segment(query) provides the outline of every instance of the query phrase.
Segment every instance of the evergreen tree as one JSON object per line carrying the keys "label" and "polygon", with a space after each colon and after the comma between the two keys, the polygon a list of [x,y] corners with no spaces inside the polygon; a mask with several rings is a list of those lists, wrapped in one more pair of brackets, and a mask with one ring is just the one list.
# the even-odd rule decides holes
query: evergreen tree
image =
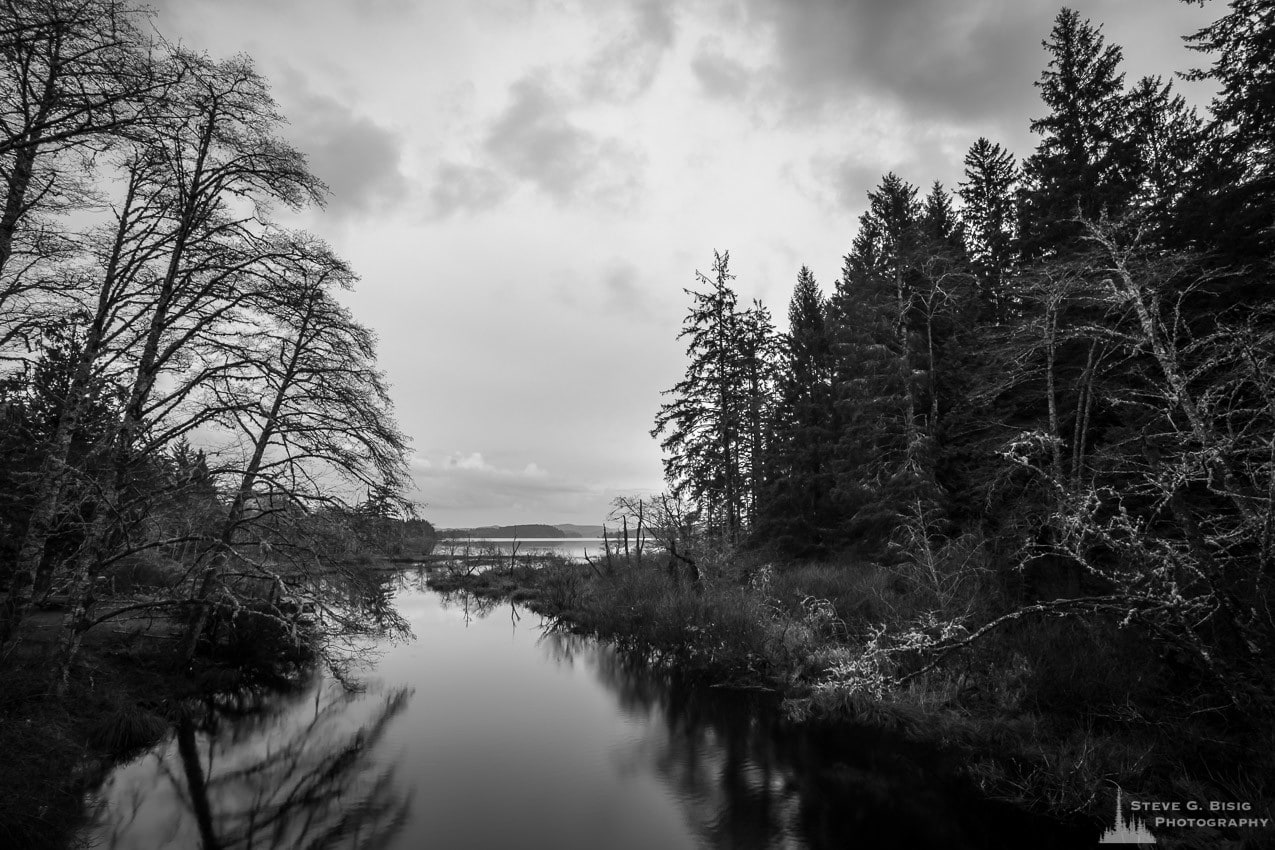
{"label": "evergreen tree", "polygon": [[916,188],[891,172],[869,196],[869,209],[864,213],[834,298],[836,367],[835,386],[837,411],[842,427],[837,446],[835,495],[850,520],[845,530],[850,536],[876,540],[889,533],[905,505],[927,481],[927,424],[921,412],[925,391],[925,342],[915,319],[920,307],[917,284],[922,210]]}
{"label": "evergreen tree", "polygon": [[1141,220],[1148,222],[1167,241],[1175,241],[1169,234],[1176,229],[1174,219],[1190,184],[1199,168],[1205,133],[1202,123],[1194,109],[1189,107],[1183,97],[1173,91],[1172,83],[1165,83],[1158,77],[1142,77],[1128,95],[1130,127],[1136,162],[1135,173],[1138,179],[1133,202]]}
{"label": "evergreen tree", "polygon": [[1207,167],[1197,180],[1197,203],[1191,219],[1198,245],[1205,250],[1222,251],[1238,263],[1270,258],[1275,222],[1275,140],[1275,46],[1275,0],[1230,0],[1228,13],[1189,37],[1189,47],[1214,55],[1212,68],[1192,71],[1187,79],[1212,79],[1221,87],[1211,104],[1213,127]]}
{"label": "evergreen tree", "polygon": [[964,180],[957,188],[963,204],[961,214],[973,266],[979,285],[979,310],[974,318],[999,323],[1008,321],[1011,306],[1007,298],[1008,279],[1013,272],[1017,257],[1018,222],[1016,196],[1021,179],[1014,155],[981,136],[970,148],[964,160]]}
{"label": "evergreen tree", "polygon": [[918,223],[918,239],[911,262],[913,269],[913,307],[908,321],[921,346],[920,363],[915,371],[922,371],[926,378],[917,395],[924,408],[925,437],[930,445],[930,454],[936,448],[943,417],[951,407],[949,358],[951,349],[966,317],[971,314],[975,282],[965,242],[964,229],[952,206],[951,196],[938,181],[924,201]]}
{"label": "evergreen tree", "polygon": [[1025,189],[1022,195],[1022,251],[1031,258],[1077,249],[1082,231],[1077,218],[1096,220],[1104,214],[1114,216],[1124,211],[1134,191],[1127,107],[1121,70],[1122,50],[1114,45],[1107,45],[1099,29],[1072,9],[1063,9],[1057,16],[1049,38],[1042,43],[1051,58],[1037,85],[1049,114],[1031,121],[1030,130],[1043,136],[1036,151],[1025,163]]}
{"label": "evergreen tree", "polygon": [[739,315],[738,326],[739,385],[736,390],[740,396],[741,435],[740,464],[743,487],[744,515],[750,528],[756,525],[760,496],[772,475],[766,461],[774,427],[775,402],[774,397],[777,382],[779,342],[769,311],[760,301],[756,301]]}
{"label": "evergreen tree", "polygon": [[688,497],[699,509],[701,521],[728,540],[737,538],[743,515],[743,468],[741,463],[744,438],[740,392],[740,320],[727,253],[715,253],[712,279],[697,271],[696,277],[703,290],[685,290],[693,302],[678,339],[687,339],[689,363],[684,378],[664,394],[673,398],[659,408],[651,436],[662,437],[665,475],[677,497]]}
{"label": "evergreen tree", "polygon": [[833,540],[836,513],[832,498],[832,456],[838,428],[832,398],[833,359],[827,303],[810,269],[801,267],[788,310],[789,331],[783,336],[772,441],[766,454],[770,478],[763,491],[757,537],[790,554],[805,555],[827,551]]}

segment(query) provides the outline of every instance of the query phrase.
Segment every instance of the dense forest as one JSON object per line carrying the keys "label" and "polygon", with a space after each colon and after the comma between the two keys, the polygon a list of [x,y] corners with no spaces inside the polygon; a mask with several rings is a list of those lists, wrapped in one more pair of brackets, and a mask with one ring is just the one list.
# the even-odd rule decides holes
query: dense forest
{"label": "dense forest", "polygon": [[149,607],[186,623],[175,654],[189,661],[216,612],[246,609],[284,624],[301,603],[320,606],[333,628],[361,629],[353,594],[333,595],[332,570],[373,545],[422,545],[433,533],[404,500],[406,441],[395,425],[383,376],[376,369],[373,335],[341,304],[356,275],[320,238],[276,223],[272,213],[322,205],[328,190],[281,132],[284,119],[249,57],[218,59],[164,41],[144,7],[120,0],[16,0],[0,5],[0,321],[0,644],[9,659],[31,611],[55,603],[63,614],[48,670],[54,691],[64,690],[84,633],[119,610],[98,611],[93,604],[107,592],[135,594],[125,611]]}
{"label": "dense forest", "polygon": [[826,295],[807,267],[798,271],[783,334],[763,304],[740,305],[726,252],[698,277],[682,332],[690,364],[655,417],[674,505],[718,549],[759,553],[777,563],[820,560],[883,578],[884,611],[853,631],[864,648],[827,671],[839,693],[888,694],[967,648],[989,647],[962,665],[990,663],[994,680],[1029,679],[1043,711],[1074,712],[1068,723],[1180,730],[1234,728],[1263,728],[1271,715],[1275,637],[1271,582],[1275,574],[1275,302],[1269,285],[1274,244],[1275,2],[1233,0],[1215,23],[1186,37],[1202,61],[1186,78],[1211,80],[1218,93],[1202,117],[1160,76],[1126,81],[1120,46],[1108,43],[1100,26],[1064,8],[1045,38],[1036,149],[1022,159],[986,137],[970,145],[957,187],[919,187],[890,172],[869,193],[840,274]]}

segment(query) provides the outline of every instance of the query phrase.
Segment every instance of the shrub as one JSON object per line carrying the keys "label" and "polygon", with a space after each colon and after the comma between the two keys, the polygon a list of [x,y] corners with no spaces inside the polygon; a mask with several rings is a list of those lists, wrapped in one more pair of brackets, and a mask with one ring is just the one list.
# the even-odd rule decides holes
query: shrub
{"label": "shrub", "polygon": [[[301,636],[296,625],[279,614],[273,606],[263,601],[244,605],[219,604],[214,606],[202,637],[206,649],[214,658],[229,665],[266,669],[281,664],[304,664],[313,659],[313,653]],[[187,612],[188,619],[194,612],[193,608]]]}
{"label": "shrub", "polygon": [[178,565],[159,556],[150,554],[120,561],[105,568],[104,573],[108,579],[108,586],[116,593],[130,593],[159,588],[170,588],[180,581],[184,573]]}
{"label": "shrub", "polygon": [[122,706],[102,717],[89,729],[89,741],[91,745],[111,753],[120,754],[151,747],[164,737],[170,727],[166,720],[143,708],[132,706]]}
{"label": "shrub", "polygon": [[1154,702],[1163,666],[1149,642],[1138,638],[1133,629],[1120,630],[1112,623],[1076,618],[1057,618],[1024,622],[1002,641],[1024,657],[1031,672],[1025,683],[1024,701],[1036,709],[1062,715],[1111,714],[1115,707]]}

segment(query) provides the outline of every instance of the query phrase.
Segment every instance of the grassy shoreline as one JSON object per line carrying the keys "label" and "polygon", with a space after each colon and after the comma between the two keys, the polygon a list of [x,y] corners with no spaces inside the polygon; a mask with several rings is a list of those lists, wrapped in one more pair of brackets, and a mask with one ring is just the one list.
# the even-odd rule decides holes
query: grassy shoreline
{"label": "grassy shoreline", "polygon": [[[433,570],[430,587],[520,602],[574,630],[598,636],[714,686],[773,690],[783,699],[791,723],[868,726],[954,753],[963,773],[988,796],[1070,824],[1084,823],[1097,832],[1110,825],[1118,787],[1143,799],[1166,801],[1234,800],[1252,802],[1255,817],[1275,817],[1271,782],[1275,741],[1266,718],[1246,730],[1203,719],[1185,719],[1166,707],[1157,713],[1152,699],[1165,685],[1162,672],[1153,673],[1151,657],[1126,636],[1103,627],[1061,619],[1024,623],[952,658],[904,686],[873,691],[852,674],[874,623],[916,616],[917,590],[895,571],[874,565],[854,569],[828,564],[769,565],[745,558],[701,558],[699,582],[662,558],[622,559],[587,566],[548,558],[539,566],[521,564],[484,570]],[[1177,828],[1159,840],[1168,847],[1262,846],[1275,832]]]}

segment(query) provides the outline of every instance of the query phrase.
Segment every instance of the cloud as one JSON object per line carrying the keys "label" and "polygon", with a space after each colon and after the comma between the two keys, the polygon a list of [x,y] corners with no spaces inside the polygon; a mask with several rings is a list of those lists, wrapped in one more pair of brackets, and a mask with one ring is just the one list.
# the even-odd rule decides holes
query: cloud
{"label": "cloud", "polygon": [[531,461],[516,469],[489,462],[481,452],[453,453],[437,462],[412,463],[412,469],[423,499],[431,508],[429,512],[444,522],[460,522],[504,522],[518,520],[554,521],[560,517],[580,516],[581,506],[597,499],[598,488],[567,480]]}
{"label": "cloud", "polygon": [[805,195],[815,200],[829,209],[856,212],[862,211],[866,205],[866,193],[877,185],[888,167],[875,158],[868,162],[857,156],[840,156],[821,153],[813,156],[806,162],[796,161],[786,164],[782,171],[785,179]]}
{"label": "cloud", "polygon": [[436,168],[434,183],[429,193],[433,216],[442,218],[458,213],[472,213],[481,212],[495,207],[509,195],[511,188],[506,180],[490,168],[445,161]]}
{"label": "cloud", "polygon": [[449,457],[446,462],[446,468],[453,469],[469,470],[492,471],[495,469],[485,462],[481,453],[473,453],[466,456],[460,456],[454,455]]}
{"label": "cloud", "polygon": [[745,0],[750,19],[772,30],[777,71],[790,106],[802,111],[817,110],[854,92],[872,92],[927,116],[977,121],[1008,115],[1018,120],[1035,96],[1031,84],[1034,74],[1025,78],[1015,70],[1039,65],[1040,40],[1046,33],[1049,14],[1042,14],[1043,3],[984,0],[957,3],[928,0],[809,0],[797,4],[783,0]]}
{"label": "cloud", "polygon": [[426,458],[424,464],[414,465],[421,477],[441,479],[453,482],[481,483],[481,487],[528,492],[551,492],[574,491],[579,489],[555,476],[534,461],[529,461],[519,469],[506,467],[489,462],[481,452],[462,453],[456,452],[449,455],[438,464],[430,463]]}
{"label": "cloud", "polygon": [[586,197],[610,206],[625,207],[632,203],[640,187],[640,175],[644,162],[642,156],[616,139],[595,135],[571,120],[571,103],[562,93],[554,89],[543,74],[533,73],[519,79],[511,87],[511,99],[506,109],[489,126],[483,147],[494,162],[513,175],[532,184],[561,204]]}
{"label": "cloud", "polygon": [[691,69],[704,92],[711,98],[725,100],[743,100],[747,95],[751,87],[753,72],[741,63],[726,55],[719,44],[707,43],[702,45],[691,63]]}
{"label": "cloud", "polygon": [[924,196],[935,181],[941,182],[950,192],[962,177],[960,164],[967,148],[966,139],[960,131],[917,132],[889,147],[893,155],[867,158],[854,154],[846,156],[819,153],[809,158],[805,173],[796,162],[786,168],[784,173],[803,193],[830,207],[858,214],[867,207],[867,192],[877,188],[886,173],[892,171],[918,188],[919,194]]}
{"label": "cloud", "polygon": [[608,16],[603,25],[615,32],[589,61],[584,73],[582,88],[586,97],[625,102],[635,99],[648,90],[658,74],[664,57],[674,42],[675,29],[669,0],[637,0],[622,7],[619,22]]}
{"label": "cloud", "polygon": [[649,304],[650,290],[643,288],[640,280],[638,267],[632,262],[625,260],[615,260],[607,267],[602,276],[603,290],[605,294],[604,307],[607,316],[640,317],[651,317],[651,312]]}
{"label": "cloud", "polygon": [[287,133],[306,154],[312,171],[329,186],[331,193],[328,203],[329,211],[345,217],[357,217],[397,206],[407,198],[408,180],[400,169],[402,142],[395,132],[358,113],[351,107],[330,96],[312,91],[298,73],[284,73],[281,99],[285,102],[290,123]]}

